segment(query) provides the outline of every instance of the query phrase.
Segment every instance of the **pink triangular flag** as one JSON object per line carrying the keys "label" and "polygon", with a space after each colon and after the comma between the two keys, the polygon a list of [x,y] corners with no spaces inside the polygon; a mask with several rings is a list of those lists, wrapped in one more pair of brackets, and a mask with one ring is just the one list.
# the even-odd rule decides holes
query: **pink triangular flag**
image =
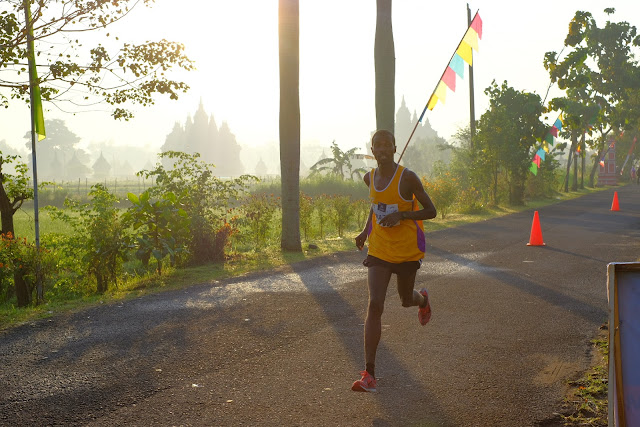
{"label": "pink triangular flag", "polygon": [[442,78],[442,80],[451,90],[455,92],[456,80],[456,75],[455,71],[451,68],[447,67]]}
{"label": "pink triangular flag", "polygon": [[471,23],[471,27],[475,30],[478,35],[479,39],[482,39],[482,20],[479,14],[478,12]]}

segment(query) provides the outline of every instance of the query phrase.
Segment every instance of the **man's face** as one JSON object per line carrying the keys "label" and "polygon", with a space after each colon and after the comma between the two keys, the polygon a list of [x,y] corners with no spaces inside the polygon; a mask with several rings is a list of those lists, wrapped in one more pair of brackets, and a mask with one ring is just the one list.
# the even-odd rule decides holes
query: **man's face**
{"label": "man's face", "polygon": [[389,135],[384,134],[380,134],[375,137],[372,141],[372,152],[378,164],[393,162],[393,156],[396,150],[392,137]]}

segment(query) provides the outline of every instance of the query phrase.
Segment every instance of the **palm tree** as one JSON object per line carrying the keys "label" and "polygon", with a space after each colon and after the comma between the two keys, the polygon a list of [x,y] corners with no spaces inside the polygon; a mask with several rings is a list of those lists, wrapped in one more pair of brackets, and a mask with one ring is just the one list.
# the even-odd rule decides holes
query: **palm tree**
{"label": "palm tree", "polygon": [[333,140],[331,149],[333,157],[329,157],[322,159],[317,162],[310,168],[311,176],[326,172],[344,179],[346,172],[351,179],[355,176],[361,179],[363,175],[368,170],[362,167],[354,169],[351,160],[364,158],[364,155],[354,153],[358,148],[353,148],[347,151],[342,151],[335,142],[335,140]]}
{"label": "palm tree", "polygon": [[392,23],[392,0],[377,0],[377,15],[374,52],[375,74],[375,91],[376,125],[378,130],[384,129],[394,133],[395,95],[395,56]]}
{"label": "palm tree", "polygon": [[282,207],[282,223],[281,246],[282,250],[301,252],[299,208],[300,135],[299,71],[299,0],[279,0],[279,63],[280,95],[280,115],[279,119]]}

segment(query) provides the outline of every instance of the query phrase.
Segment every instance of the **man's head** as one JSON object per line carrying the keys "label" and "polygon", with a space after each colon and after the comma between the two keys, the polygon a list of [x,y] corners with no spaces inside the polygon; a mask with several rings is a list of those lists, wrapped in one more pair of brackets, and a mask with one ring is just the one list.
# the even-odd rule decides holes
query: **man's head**
{"label": "man's head", "polygon": [[394,148],[395,146],[395,139],[394,134],[387,130],[382,129],[384,130],[379,130],[375,132],[371,139],[372,147],[373,148],[375,141],[380,138],[389,139],[392,141]]}
{"label": "man's head", "polygon": [[372,147],[371,145],[372,152],[379,164],[389,161],[393,163],[393,156],[396,151],[395,138],[391,132],[387,130],[377,130],[371,139]]}

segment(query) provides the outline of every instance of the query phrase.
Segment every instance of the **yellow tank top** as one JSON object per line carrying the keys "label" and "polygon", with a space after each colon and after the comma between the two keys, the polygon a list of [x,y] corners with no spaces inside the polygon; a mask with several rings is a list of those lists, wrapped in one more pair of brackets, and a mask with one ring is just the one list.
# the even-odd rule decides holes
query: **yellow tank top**
{"label": "yellow tank top", "polygon": [[398,165],[393,177],[386,188],[379,190],[375,188],[375,174],[377,169],[372,169],[370,174],[369,197],[372,204],[373,213],[371,227],[369,231],[369,241],[368,254],[392,263],[397,263],[420,260],[424,257],[425,245],[425,238],[422,220],[402,220],[392,227],[383,227],[377,222],[386,215],[394,212],[418,210],[418,203],[414,196],[412,200],[406,200],[401,196],[399,187],[402,176],[405,170],[403,166]]}

